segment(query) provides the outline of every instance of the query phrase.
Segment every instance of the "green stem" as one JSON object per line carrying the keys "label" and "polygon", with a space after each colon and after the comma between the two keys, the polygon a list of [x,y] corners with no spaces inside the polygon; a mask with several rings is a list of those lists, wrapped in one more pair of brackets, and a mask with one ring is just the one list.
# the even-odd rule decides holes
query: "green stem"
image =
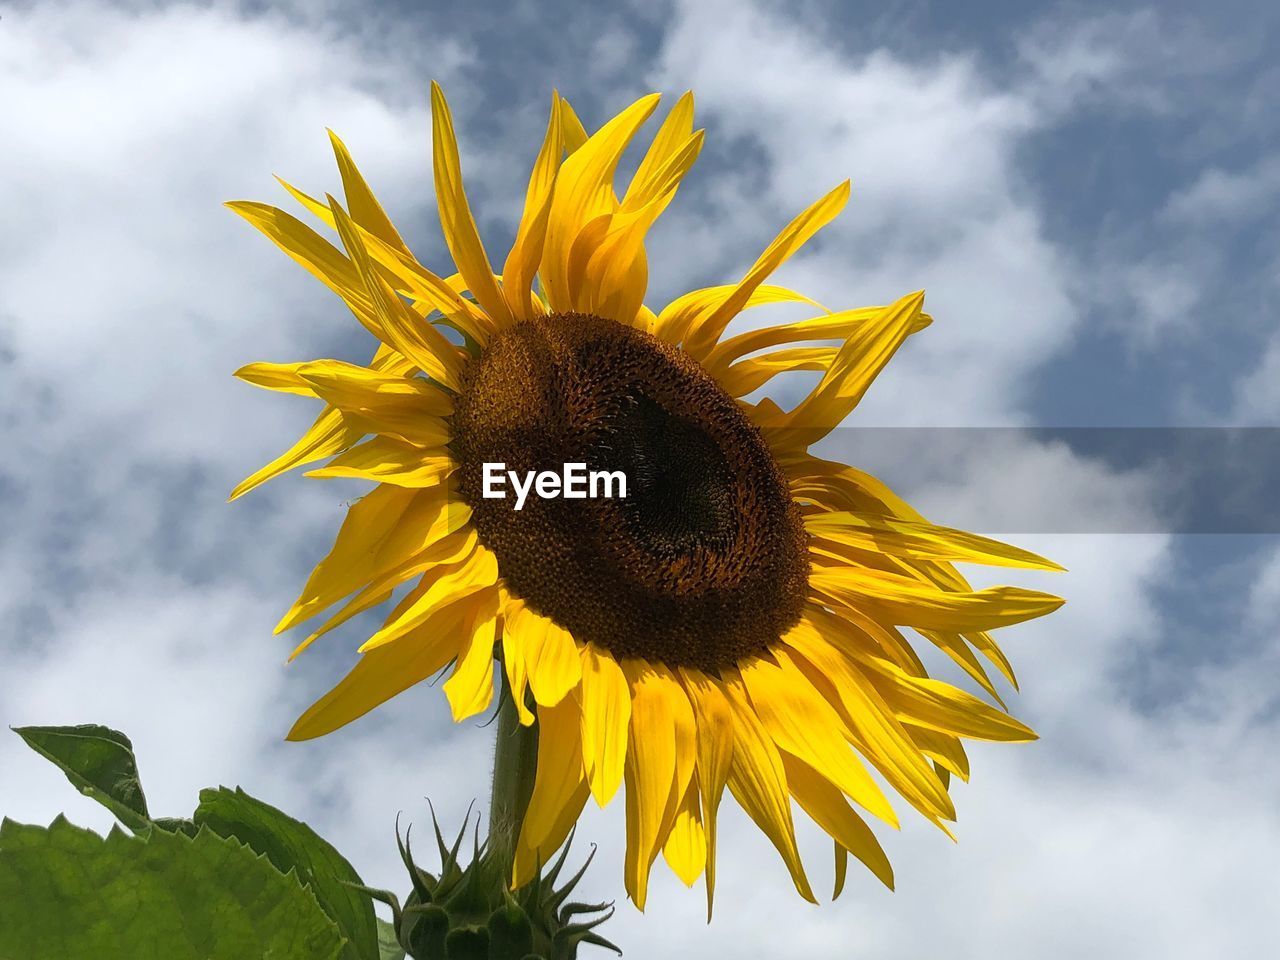
{"label": "green stem", "polygon": [[504,675],[501,701],[498,716],[488,838],[490,850],[495,854],[509,877],[517,839],[533,790],[536,768],[538,744],[537,726],[521,726],[513,697]]}

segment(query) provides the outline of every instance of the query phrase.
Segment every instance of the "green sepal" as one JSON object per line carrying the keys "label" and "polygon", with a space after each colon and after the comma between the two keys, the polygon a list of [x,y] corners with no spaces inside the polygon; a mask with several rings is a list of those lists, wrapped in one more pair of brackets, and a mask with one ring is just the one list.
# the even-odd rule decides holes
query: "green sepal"
{"label": "green sepal", "polygon": [[401,859],[410,875],[416,901],[422,903],[433,903],[432,891],[435,881],[431,876],[417,867],[412,858],[410,839],[411,827],[407,829],[402,840],[399,825],[399,814],[397,814],[395,831],[397,846]]}
{"label": "green sepal", "polygon": [[[594,857],[597,847],[592,843],[591,850],[581,868],[561,887],[550,894],[547,898],[546,903],[548,908],[553,911],[558,910],[584,876]],[[564,863],[565,855],[572,840],[572,834],[565,846],[565,850],[551,875],[550,882],[553,883]]]}
{"label": "green sepal", "polygon": [[599,945],[619,953],[618,948],[595,931],[613,914],[612,904],[565,903],[593,858],[594,849],[584,865],[560,887],[555,886],[570,853],[567,843],[548,870],[537,869],[532,881],[512,893],[507,886],[508,868],[475,833],[471,861],[464,866],[458,856],[471,816],[470,810],[453,845],[447,844],[433,810],[432,820],[442,867],[436,875],[415,864],[409,844],[397,835],[402,857],[414,887],[402,911],[394,903],[394,897],[384,891],[366,891],[392,906],[398,941],[413,960],[525,960],[575,960],[579,944]]}
{"label": "green sepal", "polygon": [[485,927],[459,927],[450,931],[446,939],[446,960],[489,960],[490,937]]}
{"label": "green sepal", "polygon": [[[383,889],[375,888],[360,884],[348,884],[351,888],[368,896],[373,900],[383,903],[390,908],[393,916],[392,925],[397,931],[401,925],[402,910],[398,896],[393,892]],[[378,918],[379,929],[381,932],[381,925],[386,922]]]}
{"label": "green sepal", "polygon": [[417,960],[444,960],[446,939],[450,925],[449,916],[442,907],[432,904],[419,904],[405,908],[403,915],[401,941],[405,946],[408,953]]}
{"label": "green sepal", "polygon": [[522,908],[508,895],[507,902],[492,913],[488,922],[490,942],[490,960],[519,960],[533,950],[533,931],[531,921]]}

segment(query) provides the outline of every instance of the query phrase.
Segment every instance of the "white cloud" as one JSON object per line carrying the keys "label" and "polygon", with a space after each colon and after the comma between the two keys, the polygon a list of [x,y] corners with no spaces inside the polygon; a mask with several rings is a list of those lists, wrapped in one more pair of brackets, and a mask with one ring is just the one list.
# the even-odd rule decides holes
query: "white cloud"
{"label": "white cloud", "polygon": [[[323,350],[347,327],[325,293],[220,204],[241,197],[287,199],[269,176],[275,171],[312,190],[334,186],[324,131],[326,124],[340,130],[375,181],[392,197],[421,190],[429,129],[421,102],[409,109],[392,107],[380,92],[390,85],[387,67],[351,44],[292,27],[277,15],[245,20],[220,9],[181,7],[131,15],[91,6],[54,4],[9,17],[3,32],[7,94],[2,108],[7,145],[0,166],[10,193],[0,312],[10,326],[9,344],[22,366],[58,384],[58,400],[69,419],[101,419],[131,432],[134,453],[204,457],[242,432],[232,429],[254,402],[228,376],[253,351]],[[439,70],[448,71],[461,56],[442,43]]]}
{"label": "white cloud", "polygon": [[[746,266],[784,221],[848,176],[854,192],[846,213],[822,234],[814,249],[781,271],[782,278],[832,307],[887,301],[924,286],[935,326],[911,342],[866,401],[861,422],[971,424],[1016,421],[1028,375],[1067,340],[1079,319],[1071,301],[1072,265],[1044,236],[1040,214],[1018,168],[1018,150],[1048,116],[1038,105],[1040,81],[1031,74],[1012,87],[997,86],[969,53],[904,59],[883,49],[848,57],[806,28],[750,5],[684,4],[657,63],[656,78],[661,88],[692,87],[716,138],[734,144],[731,154],[764,155],[767,170],[722,171],[710,218],[736,263],[695,264],[733,274]],[[696,277],[697,282],[724,282],[719,273]],[[946,402],[918,403],[921,394]]]}
{"label": "white cloud", "polygon": [[1268,561],[1260,566],[1259,573],[1250,590],[1246,612],[1246,623],[1259,634],[1280,621],[1280,550],[1276,550],[1271,556]]}
{"label": "white cloud", "polygon": [[[0,278],[0,422],[5,529],[0,541],[0,615],[14,628],[0,636],[0,720],[6,724],[105,722],[133,736],[154,811],[189,814],[199,786],[237,782],[323,821],[332,797],[357,821],[334,817],[352,843],[386,844],[394,810],[415,805],[429,783],[454,784],[395,738],[380,739],[385,723],[417,728],[425,698],[412,695],[335,750],[285,749],[280,739],[295,714],[338,670],[337,662],[283,667],[287,642],[271,638],[272,624],[337,524],[348,488],[292,481],[229,507],[223,501],[233,482],[284,447],[315,412],[234,382],[230,372],[249,360],[320,356],[349,351],[351,325],[340,304],[221,204],[240,197],[285,199],[269,175],[277,171],[309,190],[335,189],[337,179],[323,129],[337,128],[413,239],[432,236],[421,222],[429,185],[429,133],[422,77],[413,76],[413,104],[400,104],[398,67],[327,25],[301,25],[276,14],[243,15],[230,6],[118,9],[87,3],[50,3],[6,13],[0,33],[1,178],[8,185]],[[0,811],[19,819],[46,821],[61,808],[82,822],[104,827],[107,817],[11,735],[0,739]],[[445,80],[466,55],[456,42],[437,39],[433,74]],[[449,812],[462,813],[447,786],[432,789]],[[488,759],[471,757],[479,790]],[[437,757],[464,766],[445,743]],[[434,732],[449,730],[437,708]]]}
{"label": "white cloud", "polygon": [[1133,113],[1169,115],[1187,111],[1194,99],[1206,95],[1200,80],[1235,64],[1243,52],[1220,37],[1206,37],[1202,24],[1152,5],[1135,9],[1103,11],[1087,17],[1067,8],[1044,14],[1013,39],[1021,63],[1037,77],[1036,98],[1040,108],[1060,116],[1083,108],[1124,114]]}
{"label": "white cloud", "polygon": [[1253,369],[1238,379],[1234,386],[1234,402],[1233,423],[1274,426],[1280,418],[1280,336],[1273,336],[1266,346]]}
{"label": "white cloud", "polygon": [[1216,167],[1205,170],[1188,186],[1170,197],[1163,212],[1165,216],[1178,223],[1197,225],[1219,221],[1234,221],[1263,217],[1280,199],[1280,160],[1263,160],[1245,171],[1228,171]]}
{"label": "white cloud", "polygon": [[[1122,217],[1100,247],[1097,257],[1098,310],[1114,310],[1113,327],[1144,350],[1167,346],[1171,338],[1193,350],[1197,340],[1220,341],[1219,325],[1224,311],[1233,315],[1232,327],[1263,340],[1270,331],[1265,322],[1266,311],[1280,274],[1267,224],[1280,198],[1280,163],[1266,159],[1237,171],[1209,166],[1170,193],[1161,205],[1142,218]],[[1240,399],[1246,420],[1258,412],[1247,407],[1260,388],[1251,383],[1266,376],[1263,372],[1230,386],[1250,394]],[[1184,394],[1183,403],[1198,420],[1206,415],[1193,409],[1200,405]],[[1131,309],[1115,310],[1117,299]]]}

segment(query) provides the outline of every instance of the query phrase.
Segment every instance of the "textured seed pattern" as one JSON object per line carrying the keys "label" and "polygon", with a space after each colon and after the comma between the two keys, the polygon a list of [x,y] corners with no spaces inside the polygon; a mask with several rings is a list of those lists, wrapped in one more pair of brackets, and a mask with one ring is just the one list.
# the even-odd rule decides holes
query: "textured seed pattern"
{"label": "textured seed pattern", "polygon": [[[799,619],[807,588],[807,543],[799,511],[761,434],[734,401],[690,357],[647,333],[589,315],[561,314],[525,322],[499,335],[468,367],[454,421],[461,493],[472,507],[481,540],[497,555],[501,573],[513,593],[584,641],[595,642],[618,658],[636,657],[714,671],[765,650]],[[513,510],[514,499],[482,499],[483,463],[502,462],[514,471],[561,471],[564,462],[586,462],[588,470],[621,470],[627,475],[626,499],[541,499],[532,494],[519,512]]]}

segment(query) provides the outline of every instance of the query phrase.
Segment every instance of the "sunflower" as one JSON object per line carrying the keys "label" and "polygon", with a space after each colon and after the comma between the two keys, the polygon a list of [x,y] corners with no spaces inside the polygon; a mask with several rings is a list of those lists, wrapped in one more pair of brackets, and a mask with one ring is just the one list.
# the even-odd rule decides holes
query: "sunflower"
{"label": "sunflower", "polygon": [[[613,183],[621,156],[660,99],[646,95],[589,135],[568,103],[556,94],[513,244],[499,274],[482,245],[464,188],[453,122],[441,89],[432,85],[433,166],[440,221],[457,273],[441,277],[416,260],[337,137],[331,135],[346,198],[318,200],[285,183],[288,193],[340,238],[341,250],[285,211],[249,201],[229,205],[335,293],[380,344],[367,366],[332,360],[247,365],[236,376],[261,387],[322,400],[324,411],[294,446],[236,487],[232,499],[291,468],[326,460],[305,475],[369,480],[377,485],[350,507],[334,544],[276,630],[293,629],[342,603],[293,652],[407,587],[348,675],[297,720],[291,740],[329,734],[414,684],[448,670],[443,689],[457,722],[491,707],[497,659],[519,723],[539,731],[533,790],[514,842],[512,884],[520,886],[563,844],[589,797],[602,806],[626,786],[625,890],[641,910],[658,853],[687,885],[704,875],[709,904],[715,886],[717,812],[725,787],[778,850],[800,895],[815,899],[796,846],[792,801],[834,840],[837,896],[852,853],[889,887],[893,871],[864,815],[898,826],[881,782],[943,831],[954,817],[949,778],[969,776],[962,740],[1028,741],[1035,735],[1004,710],[987,665],[1016,685],[1011,667],[988,631],[1052,612],[1059,598],[1011,586],[973,590],[954,562],[1056,570],[1049,560],[989,539],[930,523],[870,474],[812,455],[808,448],[842,422],[904,340],[930,323],[917,291],[889,305],[834,311],[766,279],[844,208],[850,185],[842,183],[788,223],[739,281],[685,293],[656,313],[644,303],[648,274],[644,235],[673,198],[704,143],[687,93],[666,116],[620,198]],[[485,463],[522,473],[572,463],[621,471],[631,484],[626,498],[529,498],[522,509],[483,494]],[[903,627],[946,653],[986,691],[992,703],[929,676]],[[747,400],[778,372],[821,371],[818,383],[793,409]],[[809,304],[813,318],[724,336],[731,320],[754,306],[782,302]]]}

